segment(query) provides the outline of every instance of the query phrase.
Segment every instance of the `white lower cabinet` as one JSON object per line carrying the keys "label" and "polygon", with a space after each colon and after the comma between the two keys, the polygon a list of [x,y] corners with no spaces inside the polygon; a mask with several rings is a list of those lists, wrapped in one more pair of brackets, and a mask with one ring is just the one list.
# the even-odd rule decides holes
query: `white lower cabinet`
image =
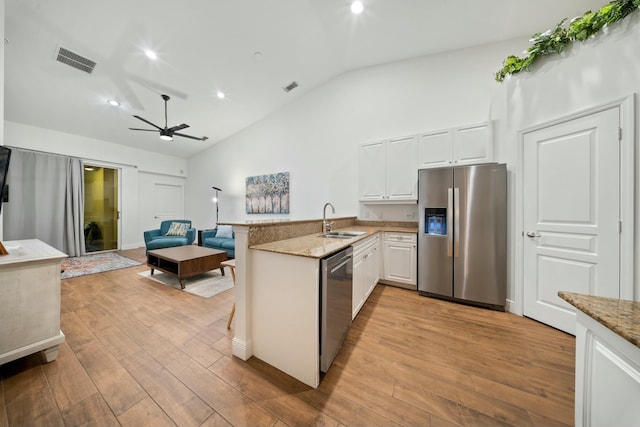
{"label": "white lower cabinet", "polygon": [[379,258],[380,254],[379,247],[380,238],[378,233],[353,245],[353,283],[352,306],[352,318],[355,318],[359,311],[379,280],[380,264]]}
{"label": "white lower cabinet", "polygon": [[576,426],[640,426],[640,354],[640,348],[627,341],[592,318],[578,311],[577,316],[576,341],[575,423]]}
{"label": "white lower cabinet", "polygon": [[384,249],[383,260],[384,258],[384,280],[389,281],[393,284],[411,289],[416,289],[417,283],[417,236],[413,233],[391,232],[386,232],[383,245]]}

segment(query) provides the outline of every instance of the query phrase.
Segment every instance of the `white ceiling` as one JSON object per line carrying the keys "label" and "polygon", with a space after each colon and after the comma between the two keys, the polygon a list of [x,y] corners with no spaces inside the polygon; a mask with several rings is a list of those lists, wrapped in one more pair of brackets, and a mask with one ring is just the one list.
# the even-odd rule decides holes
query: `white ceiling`
{"label": "white ceiling", "polygon": [[[549,29],[563,18],[570,18],[605,5],[606,0],[364,0],[365,11],[356,17],[349,12],[349,0],[6,0],[5,52],[5,116],[7,120],[118,143],[187,158],[248,126],[313,88],[346,71],[397,60],[531,35]],[[191,125],[183,133],[211,138],[205,142],[175,137],[173,142],[161,141],[156,133],[129,131],[129,127],[148,128],[146,124],[132,117],[134,113],[164,127],[162,92],[172,97],[168,104],[169,127],[182,123]],[[98,63],[91,75],[55,61],[55,55],[60,46]],[[158,52],[159,60],[151,61],[143,53],[144,48]],[[282,88],[295,80],[300,86],[288,94]],[[107,104],[107,99],[116,99],[123,104],[116,108]],[[227,94],[223,101],[216,97],[217,89]]]}

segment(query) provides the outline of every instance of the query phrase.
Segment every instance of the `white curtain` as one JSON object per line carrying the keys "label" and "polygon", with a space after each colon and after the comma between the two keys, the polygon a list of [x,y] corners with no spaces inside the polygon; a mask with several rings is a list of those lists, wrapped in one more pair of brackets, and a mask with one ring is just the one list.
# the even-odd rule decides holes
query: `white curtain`
{"label": "white curtain", "polygon": [[4,240],[39,239],[70,256],[82,256],[85,252],[83,225],[84,211],[84,185],[82,163],[80,159],[12,148],[12,153],[7,182],[9,186],[9,201],[3,205],[4,229]]}

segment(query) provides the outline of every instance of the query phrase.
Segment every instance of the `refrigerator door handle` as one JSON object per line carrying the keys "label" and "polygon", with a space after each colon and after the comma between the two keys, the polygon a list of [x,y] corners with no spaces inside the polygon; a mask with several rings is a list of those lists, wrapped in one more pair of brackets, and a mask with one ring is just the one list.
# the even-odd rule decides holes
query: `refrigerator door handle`
{"label": "refrigerator door handle", "polygon": [[454,233],[454,257],[459,257],[459,245],[460,227],[459,218],[460,220],[459,192],[459,188],[456,187],[454,190],[454,225],[453,229]]}
{"label": "refrigerator door handle", "polygon": [[447,203],[447,225],[448,223],[447,230],[447,256],[452,258],[453,254],[453,227],[451,226],[453,223],[452,217],[453,215],[453,188],[448,188]]}

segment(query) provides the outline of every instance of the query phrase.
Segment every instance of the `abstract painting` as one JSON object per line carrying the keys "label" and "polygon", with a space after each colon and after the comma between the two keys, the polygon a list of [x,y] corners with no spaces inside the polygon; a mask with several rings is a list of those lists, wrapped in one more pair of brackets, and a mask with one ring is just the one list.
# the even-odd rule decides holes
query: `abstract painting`
{"label": "abstract painting", "polygon": [[275,174],[255,176],[246,178],[246,214],[289,214],[289,172],[280,172]]}

